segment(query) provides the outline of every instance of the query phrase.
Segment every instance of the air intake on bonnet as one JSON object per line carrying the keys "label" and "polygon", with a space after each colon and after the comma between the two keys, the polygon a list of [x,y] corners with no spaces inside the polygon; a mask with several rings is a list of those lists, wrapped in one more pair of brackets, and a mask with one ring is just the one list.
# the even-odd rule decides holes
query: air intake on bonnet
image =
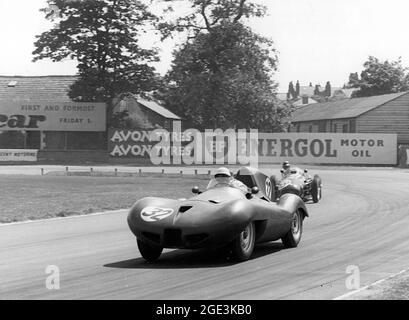
{"label": "air intake on bonnet", "polygon": [[183,213],[187,211],[193,207],[191,206],[182,206],[179,208],[179,212]]}

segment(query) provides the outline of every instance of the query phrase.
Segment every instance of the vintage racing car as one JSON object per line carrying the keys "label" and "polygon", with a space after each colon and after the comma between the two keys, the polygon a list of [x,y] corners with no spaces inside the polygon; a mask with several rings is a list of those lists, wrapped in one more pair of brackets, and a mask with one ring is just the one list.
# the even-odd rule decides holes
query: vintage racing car
{"label": "vintage racing car", "polygon": [[311,200],[315,203],[319,202],[321,198],[322,194],[322,180],[317,174],[312,177],[308,172],[308,170],[303,170],[298,167],[291,167],[290,169],[286,170],[281,169],[282,179],[279,180],[274,176],[271,177],[271,181],[277,198],[281,197],[284,194],[289,194],[287,193],[295,194],[299,196],[305,201]]}
{"label": "vintage racing car", "polygon": [[234,178],[244,183],[249,189],[247,193],[235,188],[223,185],[214,187],[202,192],[196,186],[192,189],[194,196],[186,200],[177,200],[154,197],[146,197],[136,202],[130,210],[127,220],[131,231],[136,237],[139,250],[143,258],[149,261],[153,261],[159,258],[164,248],[172,248],[195,249],[209,247],[220,247],[229,246],[237,260],[242,261],[249,259],[256,243],[266,242],[281,239],[285,247],[296,247],[301,240],[303,221],[308,214],[305,204],[299,196],[292,194],[285,194],[276,201],[271,198],[272,188],[270,178],[258,170],[250,167],[241,167]]}

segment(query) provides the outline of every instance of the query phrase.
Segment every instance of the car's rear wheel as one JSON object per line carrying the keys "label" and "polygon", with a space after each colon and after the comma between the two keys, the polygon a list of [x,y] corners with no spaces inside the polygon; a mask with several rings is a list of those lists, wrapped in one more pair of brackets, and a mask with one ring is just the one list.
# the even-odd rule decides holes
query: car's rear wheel
{"label": "car's rear wheel", "polygon": [[320,199],[321,201],[322,189],[321,180],[319,176],[315,174],[311,185],[311,193],[312,199],[314,203],[318,203]]}
{"label": "car's rear wheel", "polygon": [[255,244],[255,235],[256,235],[254,222],[250,222],[245,228],[233,242],[233,254],[235,258],[239,261],[243,261],[248,260],[251,256],[253,252]]}
{"label": "car's rear wheel", "polygon": [[299,209],[294,212],[290,230],[288,232],[282,239],[283,245],[287,248],[292,248],[297,247],[301,239],[303,222],[304,217],[301,211]]}
{"label": "car's rear wheel", "polygon": [[163,250],[163,248],[159,246],[145,242],[137,238],[137,242],[138,248],[141,254],[144,259],[150,262],[157,260],[160,256]]}

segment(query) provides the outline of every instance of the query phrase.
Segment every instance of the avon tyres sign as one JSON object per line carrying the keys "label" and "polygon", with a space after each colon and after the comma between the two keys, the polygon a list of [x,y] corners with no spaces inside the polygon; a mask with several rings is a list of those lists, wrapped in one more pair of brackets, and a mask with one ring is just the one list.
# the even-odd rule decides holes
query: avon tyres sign
{"label": "avon tyres sign", "polygon": [[102,103],[55,102],[18,102],[0,101],[0,131],[18,131],[22,130],[35,131],[91,131],[100,132],[105,131],[106,125],[106,105]]}
{"label": "avon tyres sign", "polygon": [[144,158],[149,159],[150,155],[150,151],[152,147],[155,142],[150,141],[150,131],[136,131],[117,129],[110,129],[108,133],[109,141],[109,153],[111,157],[124,158]]}
{"label": "avon tyres sign", "polygon": [[375,164],[394,165],[397,161],[397,134],[362,134],[340,133],[284,133],[280,134],[268,133],[258,133],[258,161],[261,163],[276,163],[284,160],[288,160],[294,163],[349,164]]}
{"label": "avon tyres sign", "polygon": [[34,150],[28,149],[0,149],[0,162],[25,161],[35,162],[37,159],[38,150],[32,149]]}
{"label": "avon tyres sign", "polygon": [[[151,140],[151,131],[141,130],[108,129],[108,141],[109,153],[111,157],[120,158],[139,158],[150,159],[151,155],[151,150],[159,142]],[[184,139],[183,134],[180,134],[169,133],[166,142],[169,145],[161,151],[164,156],[174,157],[178,155],[181,156],[190,151],[184,147],[190,139]],[[175,142],[179,142],[180,145],[174,146]]]}

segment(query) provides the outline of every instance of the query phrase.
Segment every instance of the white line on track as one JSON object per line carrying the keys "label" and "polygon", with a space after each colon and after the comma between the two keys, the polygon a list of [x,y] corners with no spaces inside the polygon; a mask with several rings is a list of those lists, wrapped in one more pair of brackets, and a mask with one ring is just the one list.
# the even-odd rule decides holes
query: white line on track
{"label": "white line on track", "polygon": [[8,223],[0,223],[0,227],[4,227],[9,226],[24,224],[33,223],[37,223],[51,221],[65,219],[70,219],[86,217],[102,215],[111,214],[121,213],[130,209],[131,208],[126,208],[122,209],[108,211],[98,212],[87,214],[75,215],[63,217],[57,217],[44,219],[32,220],[21,221]]}
{"label": "white line on track", "polygon": [[334,300],[342,300],[344,299],[352,296],[369,288],[370,287],[378,285],[386,281],[394,278],[404,273],[409,271],[409,269],[404,269],[406,270],[401,270],[401,271],[395,274],[393,274],[383,279],[381,279],[368,285],[363,287],[356,290],[351,291],[344,294],[333,299]]}

